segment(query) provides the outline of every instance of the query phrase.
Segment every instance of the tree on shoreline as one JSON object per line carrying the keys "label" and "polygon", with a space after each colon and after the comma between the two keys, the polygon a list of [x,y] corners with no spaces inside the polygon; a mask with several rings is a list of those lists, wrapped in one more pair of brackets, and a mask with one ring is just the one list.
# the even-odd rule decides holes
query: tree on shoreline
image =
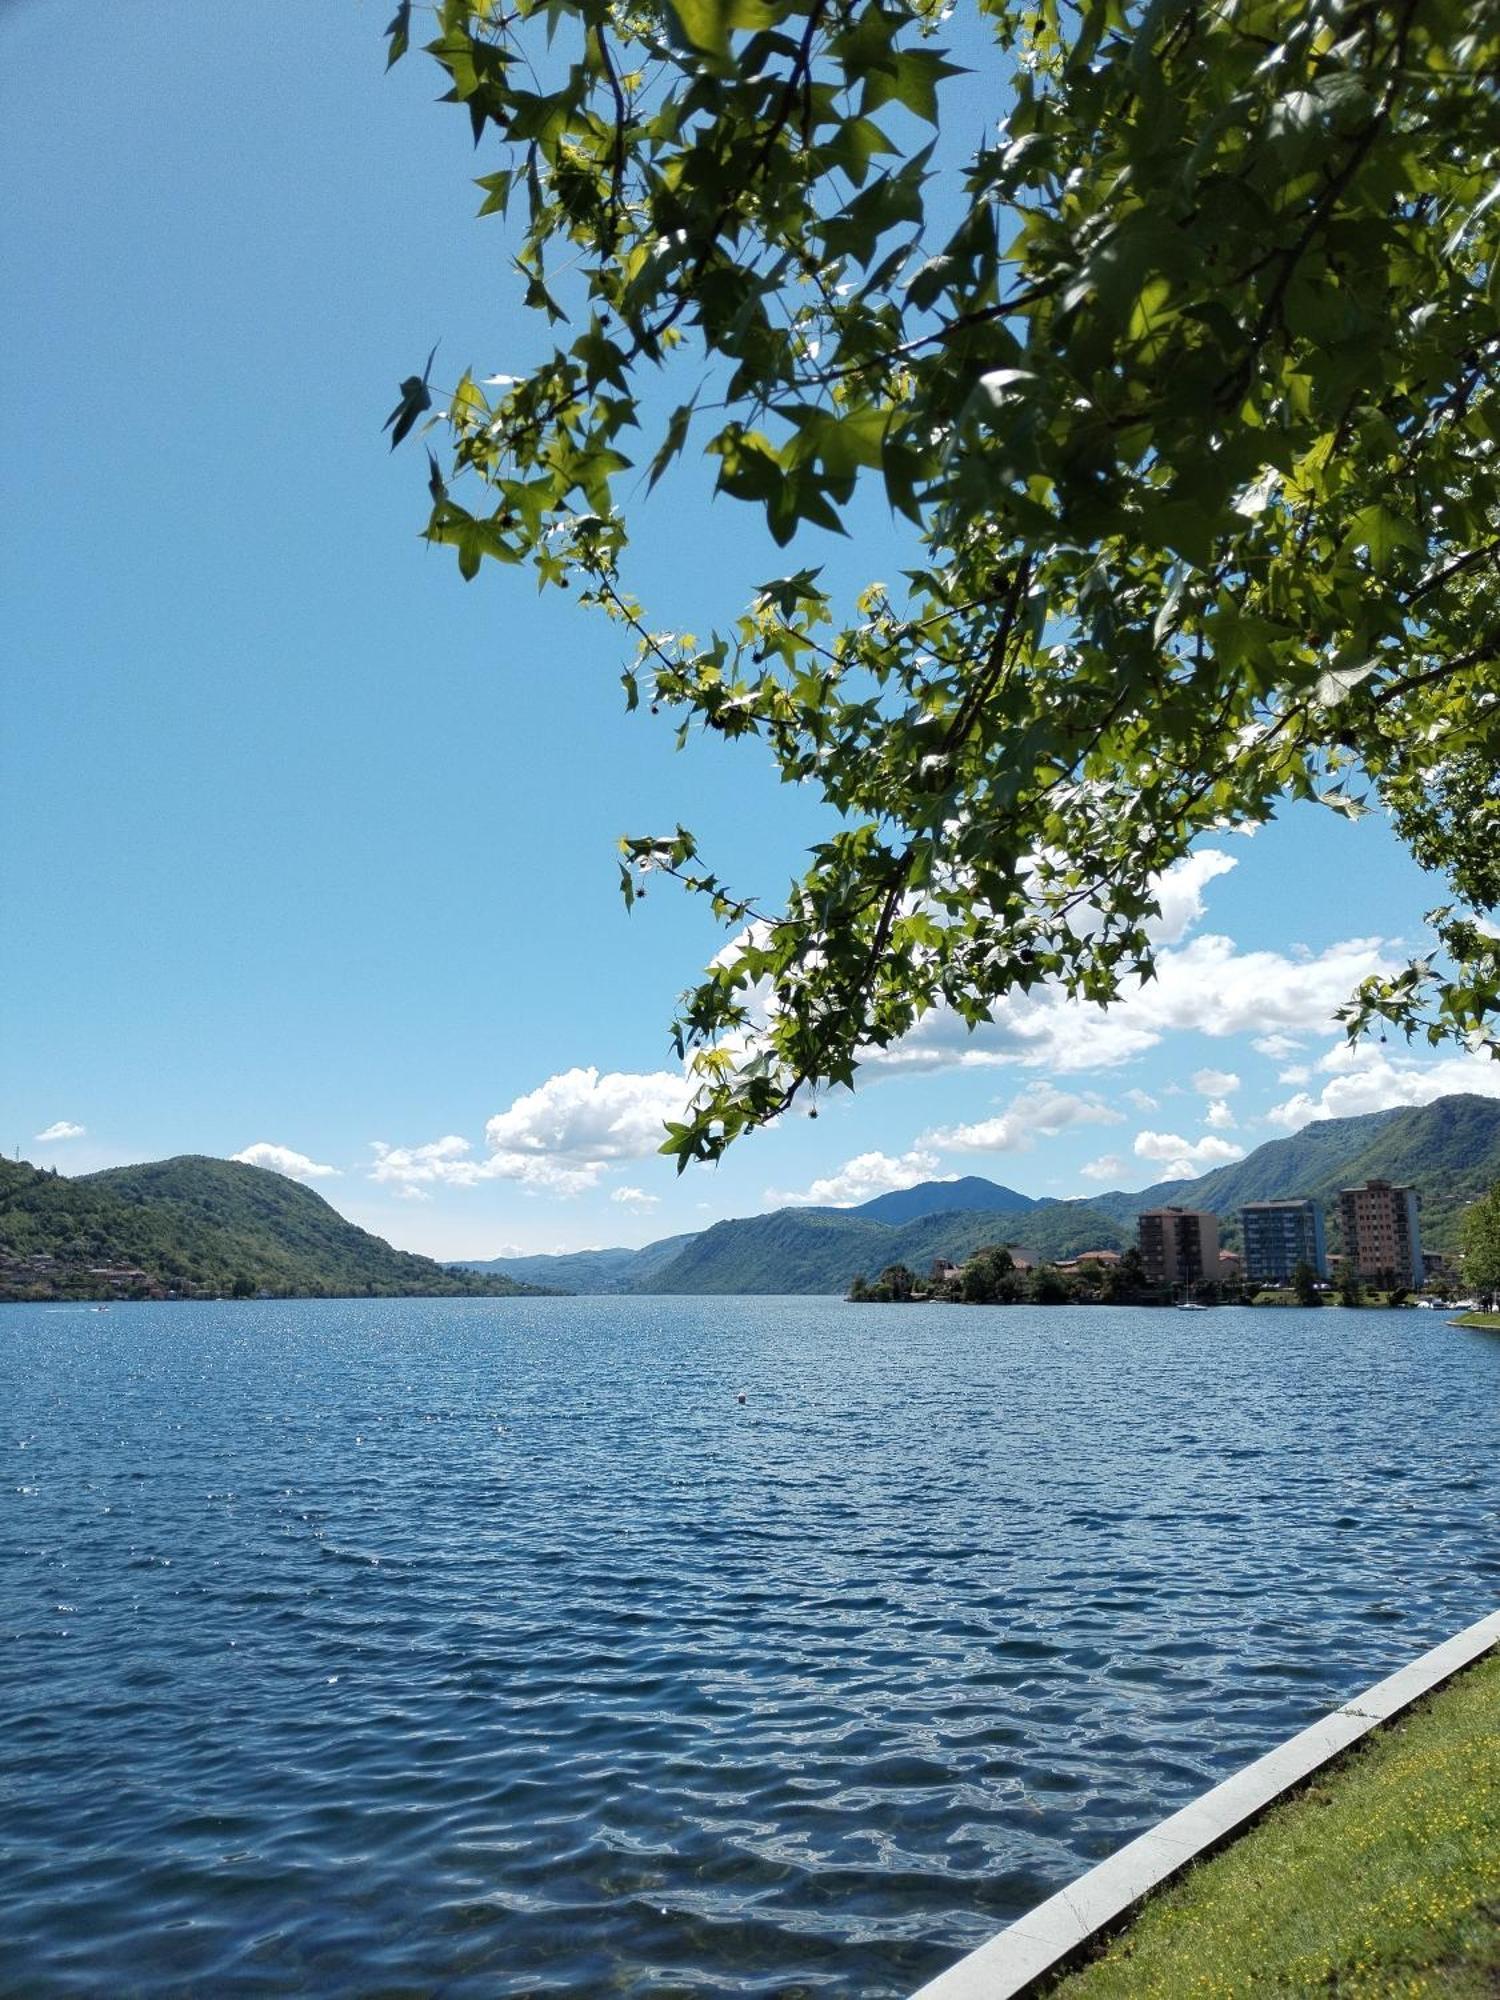
{"label": "tree on shoreline", "polygon": [[[1500,550],[1499,288],[1500,18],[1452,0],[1243,0],[1224,5],[988,1],[982,13],[1010,110],[959,169],[940,145],[949,79],[938,0],[681,0],[635,12],[594,0],[443,0],[431,49],[476,134],[502,143],[483,208],[523,212],[517,267],[525,303],[557,329],[553,350],[523,379],[465,377],[444,396],[452,463],[431,462],[429,539],[453,547],[465,577],[486,559],[523,564],[609,616],[636,650],[624,684],[696,727],[767,746],[784,782],[815,784],[839,820],[782,906],[765,906],[714,874],[689,831],[625,841],[624,895],[662,871],[707,897],[735,937],[684,1001],[675,1032],[700,1088],[665,1151],[706,1160],[944,1006],[972,1026],[1040,981],[1097,1002],[1151,969],[1158,879],[1212,829],[1265,822],[1288,797],[1357,815],[1373,796],[1422,863],[1447,874],[1454,900],[1434,915],[1434,951],[1353,998],[1347,1023],[1493,1042],[1500,1001],[1500,942],[1469,916],[1500,904],[1500,629],[1492,609]],[[633,599],[621,476],[657,478],[690,448],[718,464],[718,491],[760,513],[778,546],[811,528],[840,533],[856,490],[873,481],[912,530],[914,563],[901,593],[875,582],[841,606],[802,563],[701,645]],[[409,377],[389,423],[396,443],[433,407],[427,372]],[[403,0],[391,29],[392,61],[407,52],[412,6]]]}
{"label": "tree on shoreline", "polygon": [[967,1303],[1009,1304],[1018,1302],[1023,1294],[1012,1254],[1005,1246],[978,1250],[968,1258],[961,1273],[960,1290],[963,1301]]}
{"label": "tree on shoreline", "polygon": [[1462,1222],[1463,1269],[1465,1285],[1475,1293],[1486,1310],[1491,1308],[1500,1294],[1500,1181],[1465,1211]]}

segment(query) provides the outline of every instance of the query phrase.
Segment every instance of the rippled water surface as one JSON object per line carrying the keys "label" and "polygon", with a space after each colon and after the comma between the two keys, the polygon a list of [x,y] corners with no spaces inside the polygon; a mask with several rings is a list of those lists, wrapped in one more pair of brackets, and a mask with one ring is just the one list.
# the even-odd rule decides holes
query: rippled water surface
{"label": "rippled water surface", "polygon": [[901,1995],[1114,1846],[1338,1700],[1495,1605],[1500,1589],[1494,1430],[1500,1342],[1416,1313],[849,1308],[827,1300],[573,1300],[5,1308],[0,1317],[0,1981],[4,1994]]}

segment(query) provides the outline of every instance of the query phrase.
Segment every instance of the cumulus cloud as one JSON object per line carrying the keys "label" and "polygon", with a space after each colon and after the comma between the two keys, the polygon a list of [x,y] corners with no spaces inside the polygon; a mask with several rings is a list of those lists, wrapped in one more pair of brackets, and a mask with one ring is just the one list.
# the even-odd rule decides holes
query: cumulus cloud
{"label": "cumulus cloud", "polygon": [[1117,1067],[1148,1051],[1161,1039],[1158,1033],[1132,1022],[1117,1005],[1109,1010],[1082,1006],[1052,992],[1007,995],[995,1004],[988,1023],[971,1032],[960,1017],[945,1007],[934,1008],[900,1042],[862,1052],[869,1073],[920,1073],[952,1068],[977,1069],[1017,1066],[1044,1069],[1057,1076]]}
{"label": "cumulus cloud", "polygon": [[1205,1113],[1205,1122],[1210,1128],[1217,1129],[1232,1128],[1236,1122],[1233,1114],[1227,1102],[1221,1098],[1210,1101]]}
{"label": "cumulus cloud", "polygon": [[1207,1097],[1221,1099],[1239,1089],[1241,1080],[1236,1073],[1208,1067],[1196,1071],[1192,1079],[1194,1089]]}
{"label": "cumulus cloud", "polygon": [[1381,1045],[1338,1043],[1323,1056],[1316,1067],[1331,1078],[1318,1094],[1302,1089],[1266,1113],[1267,1122],[1291,1131],[1318,1120],[1355,1116],[1389,1108],[1425,1105],[1444,1095],[1461,1092],[1500,1098],[1500,1062],[1480,1054],[1464,1054],[1430,1062],[1390,1056]]}
{"label": "cumulus cloud", "polygon": [[233,1161],[271,1170],[293,1179],[307,1181],[338,1176],[340,1170],[331,1165],[317,1162],[299,1151],[268,1141],[259,1141],[230,1157]]}
{"label": "cumulus cloud", "polygon": [[1313,1075],[1312,1068],[1306,1064],[1293,1064],[1285,1068],[1278,1073],[1277,1083],[1288,1086],[1299,1086],[1307,1083]]}
{"label": "cumulus cloud", "polygon": [[474,1157],[471,1142],[457,1135],[448,1135],[440,1139],[412,1147],[395,1147],[372,1141],[375,1158],[369,1174],[376,1182],[409,1186],[434,1183],[468,1188],[489,1180],[504,1179],[563,1195],[574,1195],[598,1184],[603,1163],[573,1167],[541,1156],[499,1152],[486,1157]]}
{"label": "cumulus cloud", "polygon": [[1270,951],[1240,951],[1228,937],[1208,935],[1192,940],[1182,951],[1162,954],[1156,978],[1125,1001],[1133,1016],[1160,1032],[1187,1028],[1215,1037],[1245,1034],[1268,1020],[1303,1029],[1324,1028],[1358,982],[1372,971],[1392,971],[1395,963],[1385,955],[1382,939],[1368,937],[1343,940],[1316,954],[1290,956]]}
{"label": "cumulus cloud", "polygon": [[1381,938],[1347,938],[1314,955],[1241,950],[1228,937],[1208,933],[1158,955],[1155,980],[1129,982],[1108,1009],[1077,1001],[1051,990],[1006,995],[993,1009],[990,1022],[971,1036],[957,1015],[935,1008],[909,1036],[889,1049],[865,1052],[872,1072],[1015,1065],[1065,1077],[1117,1067],[1154,1048],[1171,1034],[1190,1030],[1216,1039],[1248,1034],[1270,1022],[1301,1032],[1327,1030],[1337,1009],[1364,977],[1397,970]]}
{"label": "cumulus cloud", "polygon": [[1210,1134],[1194,1141],[1169,1133],[1142,1131],[1135,1139],[1133,1149],[1135,1156],[1158,1163],[1163,1168],[1165,1179],[1191,1178],[1211,1168],[1243,1157],[1244,1147]]}
{"label": "cumulus cloud", "polygon": [[764,1199],[776,1206],[814,1205],[840,1207],[853,1206],[887,1192],[902,1189],[925,1179],[957,1179],[957,1175],[938,1175],[939,1160],[936,1155],[919,1147],[897,1157],[874,1150],[849,1159],[835,1174],[815,1181],[803,1192],[766,1190]]}
{"label": "cumulus cloud", "polygon": [[558,1073],[487,1122],[486,1138],[495,1151],[540,1154],[576,1162],[649,1157],[660,1150],[665,1122],[681,1118],[693,1088],[681,1072],[603,1073],[593,1066]]}
{"label": "cumulus cloud", "polygon": [[80,1123],[67,1120],[58,1120],[33,1136],[36,1143],[52,1143],[66,1141],[86,1136],[86,1127]]}
{"label": "cumulus cloud", "polygon": [[382,1183],[472,1185],[491,1180],[509,1180],[567,1197],[597,1186],[612,1162],[652,1156],[660,1150],[665,1122],[682,1117],[692,1087],[682,1073],[603,1072],[590,1066],[558,1073],[489,1119],[485,1131],[490,1152],[480,1157],[467,1139],[454,1134],[420,1145],[399,1148],[375,1141],[371,1178]]}
{"label": "cumulus cloud", "polygon": [[1051,1137],[1078,1125],[1122,1123],[1122,1115],[1092,1093],[1073,1094],[1039,1083],[1019,1093],[1006,1109],[993,1118],[924,1132],[910,1151],[896,1157],[874,1150],[851,1159],[834,1174],[814,1181],[805,1191],[766,1189],[766,1200],[777,1205],[851,1206],[922,1180],[957,1179],[956,1175],[938,1173],[941,1153],[985,1153],[1027,1150],[1038,1137]]}
{"label": "cumulus cloud", "polygon": [[477,1176],[474,1163],[466,1157],[471,1151],[470,1142],[458,1135],[448,1135],[438,1140],[411,1147],[393,1147],[382,1141],[370,1142],[377,1158],[371,1169],[371,1178],[382,1183],[454,1182],[469,1185]]}
{"label": "cumulus cloud", "polygon": [[933,1130],[923,1135],[918,1144],[944,1151],[975,1152],[1002,1152],[1028,1149],[1038,1136],[1052,1137],[1069,1128],[1084,1124],[1123,1123],[1123,1115],[1092,1093],[1071,1094],[1040,1083],[1018,1094],[1005,1112],[986,1120]]}
{"label": "cumulus cloud", "polygon": [[1277,1031],[1255,1038],[1251,1045],[1258,1052],[1273,1060],[1280,1060],[1301,1050],[1305,1043],[1299,1038]]}
{"label": "cumulus cloud", "polygon": [[1125,1172],[1125,1164],[1119,1156],[1110,1154],[1099,1157],[1084,1164],[1078,1171],[1084,1178],[1095,1181],[1106,1182],[1116,1179]]}
{"label": "cumulus cloud", "polygon": [[1211,881],[1231,871],[1238,865],[1236,859],[1219,850],[1203,848],[1156,879],[1155,888],[1161,914],[1147,923],[1147,931],[1158,945],[1176,945],[1205,914],[1204,890]]}
{"label": "cumulus cloud", "polygon": [[1158,1100],[1148,1092],[1136,1088],[1124,1092],[1125,1101],[1140,1111],[1152,1111],[1158,1108]]}
{"label": "cumulus cloud", "polygon": [[638,1212],[646,1212],[659,1205],[659,1197],[638,1188],[627,1186],[619,1186],[612,1190],[609,1198],[614,1203],[628,1206]]}
{"label": "cumulus cloud", "polygon": [[[1060,1079],[1121,1067],[1152,1050],[1173,1034],[1189,1031],[1215,1038],[1254,1036],[1258,1051],[1277,1057],[1300,1048],[1299,1034],[1327,1032],[1335,1013],[1362,979],[1398,969],[1385,940],[1371,937],[1345,939],[1318,953],[1299,945],[1286,951],[1243,951],[1228,937],[1211,933],[1189,936],[1204,915],[1206,888],[1237,865],[1235,858],[1211,847],[1189,857],[1153,884],[1162,914],[1148,927],[1158,947],[1155,978],[1126,982],[1117,1001],[1106,1008],[1071,999],[1052,987],[1008,994],[995,1005],[988,1021],[973,1031],[950,1008],[936,1007],[895,1044],[860,1051],[866,1076],[1007,1067],[1040,1070]],[[1233,1087],[1224,1071],[1205,1095],[1224,1098]],[[751,998],[758,1022],[764,1019],[763,999]],[[1136,1100],[1142,1112],[1156,1106]]]}

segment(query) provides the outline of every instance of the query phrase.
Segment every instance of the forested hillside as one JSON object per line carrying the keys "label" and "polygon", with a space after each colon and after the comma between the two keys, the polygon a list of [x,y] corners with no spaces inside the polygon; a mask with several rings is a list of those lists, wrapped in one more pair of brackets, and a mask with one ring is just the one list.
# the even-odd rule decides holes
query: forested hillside
{"label": "forested hillside", "polygon": [[64,1296],[271,1294],[305,1296],[357,1294],[510,1295],[529,1288],[504,1275],[456,1272],[423,1257],[400,1251],[346,1220],[310,1188],[263,1168],[201,1156],[185,1156],[68,1179],[18,1162],[0,1162],[0,1298]]}

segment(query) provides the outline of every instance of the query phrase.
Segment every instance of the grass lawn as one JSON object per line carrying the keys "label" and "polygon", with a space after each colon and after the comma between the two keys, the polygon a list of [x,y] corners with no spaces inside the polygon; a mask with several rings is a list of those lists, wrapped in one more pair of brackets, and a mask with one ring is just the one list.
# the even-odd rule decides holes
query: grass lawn
{"label": "grass lawn", "polygon": [[1429,1995],[1461,2000],[1500,1995],[1500,1651],[1495,1651],[1355,1748],[1225,1849],[1152,1898],[1098,1959],[1045,1989],[1054,2000],[1241,2000],[1241,1996],[1337,1996],[1337,2000]]}
{"label": "grass lawn", "polygon": [[1450,1323],[1461,1327],[1500,1330],[1500,1312],[1491,1312],[1475,1311],[1460,1315]]}

